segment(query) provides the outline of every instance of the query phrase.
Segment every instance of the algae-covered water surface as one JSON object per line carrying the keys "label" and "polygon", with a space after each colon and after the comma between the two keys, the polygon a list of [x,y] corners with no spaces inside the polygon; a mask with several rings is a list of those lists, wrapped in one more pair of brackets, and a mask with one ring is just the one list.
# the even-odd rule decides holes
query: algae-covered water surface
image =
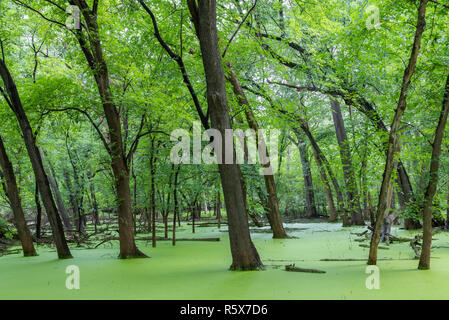
{"label": "algae-covered water surface", "polygon": [[[417,262],[409,243],[392,243],[387,249],[379,249],[379,289],[369,287],[366,282],[372,273],[367,270],[366,260],[369,249],[360,246],[358,233],[365,230],[357,227],[343,228],[339,224],[319,223],[286,224],[292,239],[273,240],[270,233],[252,232],[252,238],[265,266],[265,271],[228,271],[231,260],[227,233],[215,227],[200,227],[194,237],[221,237],[219,242],[186,241],[178,242],[174,248],[170,241],[159,241],[156,248],[152,248],[150,241],[138,241],[138,247],[151,258],[126,260],[117,259],[119,242],[108,242],[95,249],[71,247],[74,259],[58,260],[54,251],[49,247],[38,246],[39,257],[26,257],[16,254],[0,257],[0,299],[244,299],[449,299],[449,233],[439,233],[433,242],[431,270],[417,271]],[[67,289],[66,282],[69,275],[65,271],[69,265],[78,266],[80,274],[80,287],[77,291]],[[297,267],[323,270],[327,273],[308,273],[286,272],[284,267],[293,263]],[[393,234],[411,238],[411,232],[394,229]],[[191,237],[191,231],[186,227],[179,232],[178,237]],[[341,261],[352,259],[361,261]]]}

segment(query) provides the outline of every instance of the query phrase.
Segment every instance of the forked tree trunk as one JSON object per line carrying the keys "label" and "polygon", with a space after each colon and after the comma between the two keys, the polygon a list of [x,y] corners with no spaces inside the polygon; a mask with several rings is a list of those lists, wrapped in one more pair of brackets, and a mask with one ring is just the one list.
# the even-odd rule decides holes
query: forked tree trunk
{"label": "forked tree trunk", "polygon": [[[224,74],[219,50],[216,23],[216,0],[199,1],[198,7],[195,0],[188,0],[189,9],[193,20],[200,44],[207,85],[207,99],[209,107],[212,128],[219,130],[223,138],[227,129],[232,129],[228,109]],[[255,247],[251,240],[240,180],[240,167],[235,163],[230,164],[218,164],[228,217],[229,233],[232,258],[231,270],[256,270],[264,267]],[[227,152],[224,144],[222,144],[222,151],[223,159],[226,159]]]}
{"label": "forked tree trunk", "polygon": [[364,225],[364,223],[360,206],[360,201],[358,193],[356,181],[352,164],[352,158],[349,143],[347,136],[341,111],[340,104],[336,98],[331,98],[332,116],[334,123],[340,154],[346,188],[346,192],[351,215],[351,225]]}
{"label": "forked tree trunk", "polygon": [[32,238],[26,222],[22,206],[19,192],[12,164],[11,163],[6,152],[1,135],[0,137],[0,159],[1,173],[6,183],[6,194],[9,200],[11,208],[13,212],[15,225],[21,242],[24,256],[36,256],[37,254],[34,247]]}
{"label": "forked tree trunk", "polygon": [[59,259],[72,258],[71,254],[66,241],[62,224],[52,195],[47,176],[45,173],[40,154],[35,142],[35,138],[28,119],[23,108],[16,86],[7,67],[2,59],[0,59],[0,74],[6,88],[5,98],[8,97],[8,104],[15,114],[20,126],[27,150],[39,188],[40,194],[45,207],[52,230],[54,239],[56,246]]}
{"label": "forked tree trunk", "polygon": [[430,165],[428,186],[427,187],[424,198],[423,219],[423,241],[419,265],[418,269],[430,269],[431,242],[432,240],[432,208],[434,195],[435,195],[438,182],[438,174],[441,151],[441,147],[449,111],[449,75],[446,82],[442,106],[438,123],[435,132],[434,141],[432,147],[432,153]]}
{"label": "forked tree trunk", "polygon": [[417,22],[415,36],[412,50],[408,65],[404,72],[401,90],[396,111],[390,128],[388,143],[388,148],[382,184],[379,195],[377,208],[376,221],[371,240],[369,257],[367,263],[374,266],[377,262],[377,256],[378,246],[380,239],[380,234],[384,216],[385,210],[387,206],[387,195],[394,165],[395,156],[398,146],[398,132],[402,117],[406,109],[407,95],[407,91],[411,82],[411,78],[415,70],[421,43],[422,36],[425,26],[425,16],[428,0],[421,0],[419,5]]}

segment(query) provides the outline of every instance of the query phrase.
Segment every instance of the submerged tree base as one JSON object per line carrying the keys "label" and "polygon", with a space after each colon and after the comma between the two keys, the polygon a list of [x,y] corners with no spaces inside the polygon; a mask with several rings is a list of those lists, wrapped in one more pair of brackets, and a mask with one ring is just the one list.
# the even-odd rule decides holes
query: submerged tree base
{"label": "submerged tree base", "polygon": [[139,250],[137,248],[135,253],[120,253],[118,257],[118,259],[128,259],[145,258],[151,258]]}
{"label": "submerged tree base", "polygon": [[33,251],[35,252],[24,252],[24,257],[31,257],[38,256],[37,252]]}
{"label": "submerged tree base", "polygon": [[242,265],[232,264],[229,269],[231,271],[261,271],[265,270],[265,268],[261,261],[260,263],[255,263],[246,265]]}
{"label": "submerged tree base", "polygon": [[73,259],[73,256],[70,254],[66,254],[62,255],[58,255],[58,259],[64,260],[67,259]]}

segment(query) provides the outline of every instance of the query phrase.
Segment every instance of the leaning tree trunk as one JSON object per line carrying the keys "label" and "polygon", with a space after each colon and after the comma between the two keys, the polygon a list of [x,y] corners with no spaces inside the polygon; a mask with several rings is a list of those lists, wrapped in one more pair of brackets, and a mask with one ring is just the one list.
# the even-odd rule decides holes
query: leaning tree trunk
{"label": "leaning tree trunk", "polygon": [[62,224],[52,195],[47,176],[45,173],[41,157],[35,142],[35,138],[28,119],[23,108],[21,100],[14,81],[10,73],[3,60],[0,59],[0,75],[3,80],[6,88],[4,95],[7,100],[10,107],[15,114],[21,129],[27,150],[39,188],[42,200],[45,207],[52,231],[59,259],[72,258],[71,254],[66,241]]}
{"label": "leaning tree trunk", "polygon": [[442,108],[435,134],[434,141],[432,147],[432,153],[430,166],[429,179],[428,185],[424,197],[423,220],[423,242],[419,265],[418,269],[429,269],[430,267],[431,244],[432,238],[432,207],[434,195],[435,195],[438,182],[438,173],[441,151],[441,147],[449,111],[449,76],[448,76],[445,87],[445,91],[443,99]]}
{"label": "leaning tree trunk", "polygon": [[[267,153],[263,155],[260,155],[260,159],[266,157],[268,161],[262,165],[265,168],[270,168],[271,164],[270,165],[268,150],[264,151],[267,147],[263,137],[259,134],[259,126],[244,92],[237,77],[233,68],[232,64],[228,63],[229,71],[228,81],[232,84],[233,90],[238,100],[239,104],[243,107],[247,122],[250,128],[255,131],[256,139],[256,144],[259,151]],[[267,203],[269,210],[269,221],[273,234],[273,238],[286,238],[288,237],[282,223],[282,219],[280,213],[276,187],[274,177],[274,175],[265,173],[264,176],[265,185],[268,193]],[[258,148],[260,144],[261,148]]]}
{"label": "leaning tree trunk", "polygon": [[351,225],[364,225],[360,204],[356,181],[352,164],[352,158],[349,144],[340,107],[340,104],[336,98],[332,98],[331,101],[332,113],[337,139],[339,145],[340,155],[343,170],[343,174],[345,182],[348,201],[351,214]]}
{"label": "leaning tree trunk", "polygon": [[422,36],[426,22],[425,21],[425,16],[427,4],[429,0],[421,0],[419,5],[417,22],[415,36],[412,50],[408,65],[404,72],[404,74],[398,104],[389,134],[387,156],[383,175],[383,179],[379,195],[375,225],[371,239],[369,256],[367,264],[374,265],[377,263],[377,251],[380,238],[380,234],[384,216],[385,210],[387,206],[387,195],[394,165],[394,160],[398,146],[398,132],[401,120],[406,108],[407,96],[407,91],[411,82],[411,78],[415,70],[416,64],[418,57]]}
{"label": "leaning tree trunk", "polygon": [[26,222],[21,202],[21,200],[14,172],[13,167],[8,157],[1,136],[0,137],[0,163],[1,169],[0,174],[2,174],[6,184],[6,194],[9,200],[12,211],[14,216],[14,220],[21,243],[24,256],[36,256],[37,254],[34,247],[32,238]]}
{"label": "leaning tree trunk", "polygon": [[[200,44],[207,85],[207,99],[209,107],[212,128],[219,130],[223,138],[227,129],[232,129],[229,117],[224,74],[219,51],[216,23],[216,0],[200,1],[198,7],[195,0],[188,0],[189,9],[191,13]],[[231,270],[255,270],[264,267],[255,247],[251,240],[241,187],[240,178],[240,167],[235,163],[230,164],[218,164],[227,211],[232,261]],[[222,143],[222,151],[223,159],[226,159],[226,148]]]}
{"label": "leaning tree trunk", "polygon": [[309,217],[317,217],[318,215],[315,203],[315,197],[314,193],[312,175],[310,167],[310,163],[308,158],[308,154],[304,139],[302,135],[295,131],[295,134],[297,138],[297,146],[299,150],[302,168],[304,180],[305,192],[306,208]]}

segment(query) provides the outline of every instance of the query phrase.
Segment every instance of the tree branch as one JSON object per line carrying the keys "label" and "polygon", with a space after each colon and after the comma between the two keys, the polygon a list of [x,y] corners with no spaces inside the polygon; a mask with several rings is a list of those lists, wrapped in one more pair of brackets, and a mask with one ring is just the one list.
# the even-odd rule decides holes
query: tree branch
{"label": "tree branch", "polygon": [[47,113],[50,112],[62,112],[70,110],[76,111],[81,113],[86,116],[89,121],[93,126],[99,136],[99,137],[103,143],[109,155],[113,155],[109,145],[104,136],[101,132],[100,128],[96,124],[90,115],[84,110],[74,107],[65,107],[67,108],[57,109],[46,109]]}
{"label": "tree branch", "polygon": [[249,10],[246,15],[243,19],[239,24],[237,28],[229,40],[223,52],[222,57],[223,58],[224,58],[229,47],[234,38],[238,32],[249,16],[250,14],[255,8],[257,4],[258,0],[255,0],[254,4],[253,5]]}

